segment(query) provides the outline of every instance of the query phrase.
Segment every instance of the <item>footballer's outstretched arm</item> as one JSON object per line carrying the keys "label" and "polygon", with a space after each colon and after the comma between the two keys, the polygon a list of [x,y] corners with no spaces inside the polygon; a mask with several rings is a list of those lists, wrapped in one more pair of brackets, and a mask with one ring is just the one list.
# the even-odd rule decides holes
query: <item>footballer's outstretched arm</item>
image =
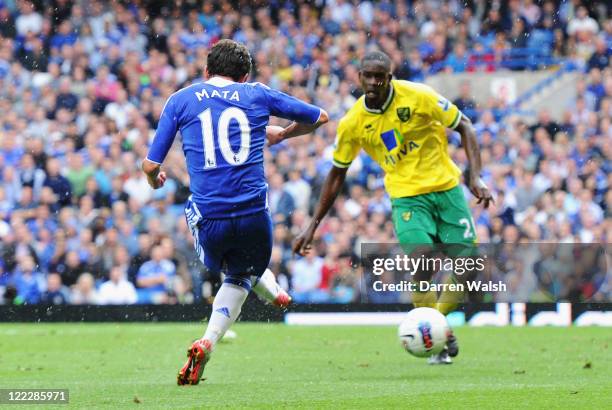
{"label": "footballer's outstretched arm", "polygon": [[466,184],[474,196],[478,199],[478,203],[483,202],[484,208],[488,208],[490,202],[493,202],[492,195],[480,177],[480,173],[482,168],[481,157],[476,135],[474,128],[469,118],[463,114],[460,121],[455,129],[461,136],[462,145],[465,149],[469,165]]}
{"label": "footballer's outstretched arm", "polygon": [[331,208],[343,186],[348,168],[342,168],[333,166],[328,175],[323,185],[320,199],[317,206],[315,213],[307,229],[296,238],[293,244],[293,252],[305,256],[309,251],[317,228],[322,220]]}
{"label": "footballer's outstretched arm", "polygon": [[294,122],[285,128],[283,135],[284,139],[292,138],[298,136],[310,133],[329,121],[329,116],[325,110],[321,109],[320,115],[318,120],[313,124],[308,124],[304,123]]}
{"label": "footballer's outstretched arm", "polygon": [[326,111],[320,108],[320,114],[318,119],[316,122],[311,124],[299,122],[294,122],[285,128],[270,126],[266,127],[266,134],[269,145],[273,145],[282,142],[283,140],[307,134],[312,132],[329,121],[329,117]]}
{"label": "footballer's outstretched arm", "polygon": [[172,95],[167,101],[162,111],[154,139],[147,155],[142,164],[142,171],[146,174],[148,183],[152,188],[157,189],[162,187],[166,180],[166,173],[160,170],[163,162],[174,141],[178,128],[177,116],[175,112],[175,103]]}
{"label": "footballer's outstretched arm", "polygon": [[309,133],[313,131],[323,124],[327,122],[329,118],[327,112],[321,108],[279,91],[264,86],[259,88],[263,95],[270,111],[270,115],[291,120],[294,122],[285,129],[275,126],[267,127],[266,133],[268,138],[268,144],[273,145],[280,142],[285,139]]}

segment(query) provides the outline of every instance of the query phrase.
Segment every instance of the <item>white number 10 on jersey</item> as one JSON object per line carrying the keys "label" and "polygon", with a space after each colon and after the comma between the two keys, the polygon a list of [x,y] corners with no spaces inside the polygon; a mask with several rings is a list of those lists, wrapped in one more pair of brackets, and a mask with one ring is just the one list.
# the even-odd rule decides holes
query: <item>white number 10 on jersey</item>
{"label": "white number 10 on jersey", "polygon": [[[224,110],[218,118],[217,129],[217,138],[220,150],[227,163],[234,166],[244,163],[248,158],[250,147],[251,138],[249,122],[245,113],[240,108],[232,107]],[[215,144],[211,109],[207,109],[198,115],[201,122],[205,162],[204,169],[215,168],[217,165],[215,151]],[[239,151],[233,152],[229,139],[229,126],[232,119],[237,121],[239,126],[241,139]]]}

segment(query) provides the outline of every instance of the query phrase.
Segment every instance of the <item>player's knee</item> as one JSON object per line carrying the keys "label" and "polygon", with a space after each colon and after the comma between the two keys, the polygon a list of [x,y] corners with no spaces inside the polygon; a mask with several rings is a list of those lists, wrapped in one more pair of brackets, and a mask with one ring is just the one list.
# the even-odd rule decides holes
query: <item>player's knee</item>
{"label": "player's knee", "polygon": [[250,291],[252,285],[251,280],[249,276],[233,274],[226,274],[223,282],[229,284],[242,287],[248,291]]}
{"label": "player's knee", "polygon": [[405,231],[397,233],[398,238],[403,251],[408,255],[410,255],[421,252],[420,253],[432,250],[433,243],[433,239],[426,231],[420,230],[405,230]]}

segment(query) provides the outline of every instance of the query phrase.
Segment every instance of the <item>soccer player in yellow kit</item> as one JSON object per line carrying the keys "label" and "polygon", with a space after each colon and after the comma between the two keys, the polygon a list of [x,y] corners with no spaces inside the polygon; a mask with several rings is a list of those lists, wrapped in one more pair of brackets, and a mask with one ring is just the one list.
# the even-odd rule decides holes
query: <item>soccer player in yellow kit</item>
{"label": "soccer player in yellow kit", "polygon": [[[304,256],[310,249],[316,229],[333,204],[343,185],[348,167],[362,148],[385,170],[385,187],[392,200],[392,217],[397,237],[404,249],[419,245],[436,243],[473,245],[476,241],[475,227],[467,202],[459,185],[461,172],[449,156],[446,128],[459,132],[469,163],[469,171],[466,183],[470,190],[486,208],[492,200],[491,194],[480,178],[481,160],[475,132],[469,119],[453,104],[426,85],[392,79],[390,59],[386,54],[376,51],[365,55],[361,62],[360,83],[365,93],[339,122],[333,158],[333,166],[325,181],[315,214],[308,228],[297,237],[293,245],[293,251]],[[415,294],[413,298],[415,306],[432,306],[445,314],[456,308],[456,303],[436,303],[436,294]],[[448,338],[446,348],[441,354],[430,359],[430,363],[452,363],[450,358],[459,354],[455,336],[451,333]]]}

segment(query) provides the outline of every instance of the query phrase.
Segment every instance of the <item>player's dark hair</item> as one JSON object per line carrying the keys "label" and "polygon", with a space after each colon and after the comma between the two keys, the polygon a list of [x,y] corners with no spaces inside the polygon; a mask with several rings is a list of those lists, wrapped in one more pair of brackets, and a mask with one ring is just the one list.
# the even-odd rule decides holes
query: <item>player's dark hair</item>
{"label": "player's dark hair", "polygon": [[207,69],[210,76],[215,75],[226,76],[231,78],[235,81],[239,81],[243,77],[251,71],[252,63],[250,54],[247,48],[242,44],[229,39],[223,39],[216,43],[211,49],[207,58]]}
{"label": "player's dark hair", "polygon": [[361,70],[367,62],[375,62],[383,64],[385,68],[389,71],[391,71],[391,67],[392,63],[390,57],[386,53],[379,51],[372,51],[365,54],[361,60]]}

